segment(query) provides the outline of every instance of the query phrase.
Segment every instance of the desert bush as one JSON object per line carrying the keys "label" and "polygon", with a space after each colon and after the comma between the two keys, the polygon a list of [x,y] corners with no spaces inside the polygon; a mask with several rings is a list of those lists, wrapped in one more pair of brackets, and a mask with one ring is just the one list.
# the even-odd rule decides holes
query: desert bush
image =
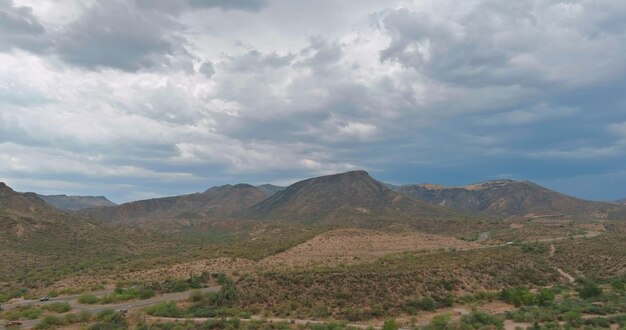
{"label": "desert bush", "polygon": [[63,325],[67,324],[66,323],[63,319],[56,316],[47,316],[35,326],[35,329],[48,329],[57,327]]}
{"label": "desert bush", "polygon": [[55,302],[49,304],[43,305],[42,309],[58,313],[63,313],[67,312],[72,309],[72,308],[68,302]]}
{"label": "desert bush", "polygon": [[399,328],[399,327],[394,319],[388,319],[390,320],[386,320],[383,325],[382,330],[398,330]]}
{"label": "desert bush", "polygon": [[99,302],[99,301],[98,297],[92,294],[86,294],[82,295],[78,298],[78,302],[82,304],[95,304]]}
{"label": "desert bush", "polygon": [[165,317],[184,317],[184,311],[177,306],[175,302],[168,302],[166,303],[162,303],[148,307],[145,310],[149,315]]}
{"label": "desert bush", "polygon": [[587,280],[588,281],[584,281],[583,285],[577,289],[579,296],[584,299],[598,298],[598,297],[602,296],[603,292],[602,288],[599,287],[595,282]]}
{"label": "desert bush", "polygon": [[621,279],[615,279],[611,282],[611,286],[614,291],[616,291],[621,292],[625,290],[625,284],[623,280]]}
{"label": "desert bush", "polygon": [[484,312],[474,311],[467,315],[463,315],[460,320],[460,329],[483,329],[490,328],[503,329],[504,321],[498,317],[492,315]]}

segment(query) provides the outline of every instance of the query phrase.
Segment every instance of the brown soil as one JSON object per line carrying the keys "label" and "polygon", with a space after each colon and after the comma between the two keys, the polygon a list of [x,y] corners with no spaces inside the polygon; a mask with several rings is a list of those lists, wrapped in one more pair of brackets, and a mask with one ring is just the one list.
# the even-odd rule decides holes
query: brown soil
{"label": "brown soil", "polygon": [[299,267],[318,265],[330,266],[342,263],[352,263],[372,260],[390,254],[408,251],[430,251],[442,249],[453,249],[462,250],[476,248],[479,244],[466,242],[456,238],[443,236],[412,232],[408,233],[392,233],[361,229],[339,229],[324,233],[286,251],[266,258],[259,263],[260,266],[276,266]]}

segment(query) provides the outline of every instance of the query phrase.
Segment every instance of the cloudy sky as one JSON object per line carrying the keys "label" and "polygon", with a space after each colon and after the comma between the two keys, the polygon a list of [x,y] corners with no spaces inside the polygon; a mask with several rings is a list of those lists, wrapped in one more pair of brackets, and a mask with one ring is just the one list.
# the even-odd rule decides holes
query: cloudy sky
{"label": "cloudy sky", "polygon": [[570,0],[427,0],[405,1],[357,0],[106,0],[0,0],[0,180],[21,191],[105,195],[117,202],[198,191],[214,185],[239,182],[287,184],[306,177],[364,168],[378,179],[394,183],[436,183],[458,185],[496,178],[528,179],[576,196],[600,200],[626,198],[626,2],[611,0],[578,1]]}

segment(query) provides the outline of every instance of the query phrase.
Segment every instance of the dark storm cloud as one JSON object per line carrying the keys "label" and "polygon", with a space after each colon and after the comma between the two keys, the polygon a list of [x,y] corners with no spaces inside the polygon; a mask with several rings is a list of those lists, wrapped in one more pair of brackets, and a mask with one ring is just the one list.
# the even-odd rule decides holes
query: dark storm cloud
{"label": "dark storm cloud", "polygon": [[74,22],[65,27],[58,37],[57,55],[67,63],[91,69],[106,68],[114,68],[126,71],[135,71],[145,68],[151,68],[170,65],[172,56],[185,53],[183,48],[184,38],[176,33],[181,27],[177,21],[171,16],[158,11],[147,10],[143,11],[138,10],[127,2],[115,1],[97,2]]}
{"label": "dark storm cloud", "polygon": [[0,51],[9,51],[15,48],[22,49],[36,53],[44,53],[52,44],[45,28],[33,14],[32,8],[28,7],[15,5],[12,0],[0,0]]}
{"label": "dark storm cloud", "polygon": [[176,67],[186,71],[193,71],[192,57],[185,49],[187,40],[182,32],[184,28],[177,17],[183,12],[191,10],[216,8],[227,10],[259,11],[268,4],[263,0],[227,1],[205,0],[155,1],[121,1],[117,0],[97,2],[90,7],[75,20],[62,27],[59,31],[51,32],[46,29],[33,14],[32,8],[26,7],[18,7],[10,0],[1,0],[0,5],[0,51],[7,51],[17,48],[36,53],[49,51],[67,63],[92,70],[110,68],[133,72],[143,69],[154,69]]}

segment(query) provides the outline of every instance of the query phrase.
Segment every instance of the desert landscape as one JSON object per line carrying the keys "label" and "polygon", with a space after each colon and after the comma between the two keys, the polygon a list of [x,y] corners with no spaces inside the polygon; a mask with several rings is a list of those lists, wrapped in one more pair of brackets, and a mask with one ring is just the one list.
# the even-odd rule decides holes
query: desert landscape
{"label": "desert landscape", "polygon": [[0,0],[0,330],[565,330],[626,329],[626,52],[626,2],[611,0],[523,0]]}

